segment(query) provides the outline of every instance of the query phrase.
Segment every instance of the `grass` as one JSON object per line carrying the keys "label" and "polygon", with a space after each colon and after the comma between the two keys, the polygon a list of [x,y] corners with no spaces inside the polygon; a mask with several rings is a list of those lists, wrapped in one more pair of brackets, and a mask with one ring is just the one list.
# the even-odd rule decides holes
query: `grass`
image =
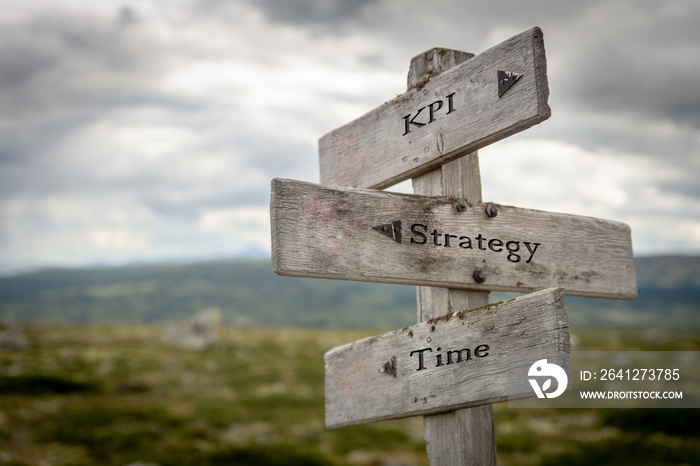
{"label": "grass", "polygon": [[[380,332],[373,331],[233,328],[221,327],[218,345],[205,351],[190,351],[166,345],[163,327],[127,325],[97,326],[61,325],[32,325],[21,329],[33,344],[29,350],[0,349],[0,465],[124,465],[141,462],[163,465],[380,465],[384,464],[427,465],[420,417],[328,431],[324,426],[323,353],[332,347]],[[495,406],[499,465],[608,464],[700,464],[700,417],[695,410],[620,410],[508,409],[504,403]],[[578,349],[673,350],[700,350],[700,335],[651,332],[589,331],[577,331]]]}

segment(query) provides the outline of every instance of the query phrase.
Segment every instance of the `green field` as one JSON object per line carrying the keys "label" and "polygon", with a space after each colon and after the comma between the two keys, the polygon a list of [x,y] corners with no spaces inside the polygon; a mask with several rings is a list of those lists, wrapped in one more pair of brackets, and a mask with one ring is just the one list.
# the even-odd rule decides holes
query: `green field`
{"label": "green field", "polygon": [[[166,329],[162,326],[128,325],[71,325],[26,325],[19,328],[31,342],[30,349],[0,349],[0,465],[122,465],[139,462],[161,465],[427,465],[420,417],[336,430],[325,429],[323,418],[323,353],[331,347],[380,332],[351,330],[266,329],[221,327],[217,346],[200,352],[175,348],[165,342]],[[676,464],[700,464],[700,415],[697,410],[606,410],[508,409],[504,403],[495,406],[499,465]],[[599,329],[575,331],[578,350],[700,350],[700,335],[642,331],[626,332]]]}

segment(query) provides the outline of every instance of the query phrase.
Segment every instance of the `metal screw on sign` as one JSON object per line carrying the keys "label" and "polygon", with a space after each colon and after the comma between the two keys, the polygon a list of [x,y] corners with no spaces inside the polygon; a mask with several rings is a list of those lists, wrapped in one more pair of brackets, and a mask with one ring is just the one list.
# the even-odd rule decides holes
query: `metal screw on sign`
{"label": "metal screw on sign", "polygon": [[498,209],[496,205],[490,203],[486,205],[485,211],[487,216],[491,218],[496,217],[498,214]]}
{"label": "metal screw on sign", "polygon": [[468,208],[468,204],[466,200],[464,198],[460,198],[457,202],[456,206],[457,210],[461,212],[465,212]]}
{"label": "metal screw on sign", "polygon": [[474,271],[473,276],[474,280],[478,283],[484,283],[486,280],[486,276],[483,271],[479,270],[475,270],[477,271]]}

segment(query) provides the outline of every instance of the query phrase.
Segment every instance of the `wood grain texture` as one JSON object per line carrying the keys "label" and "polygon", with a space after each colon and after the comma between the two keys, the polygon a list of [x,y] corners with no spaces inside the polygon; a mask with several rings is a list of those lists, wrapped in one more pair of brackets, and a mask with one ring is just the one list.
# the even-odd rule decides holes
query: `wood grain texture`
{"label": "wood grain texture", "polygon": [[411,61],[407,78],[407,90],[425,85],[429,79],[474,57],[474,54],[462,51],[442,48],[433,48],[414,57]]}
{"label": "wood grain texture", "polygon": [[[410,195],[371,190],[330,188],[315,184],[291,180],[275,179],[271,184],[272,270],[281,275],[434,286],[487,291],[529,292],[552,287],[563,287],[569,295],[633,300],[636,296],[636,280],[629,227],[622,223],[566,214],[545,212],[498,205],[498,215],[493,218],[486,217],[484,203],[474,203],[464,212],[457,211],[455,198]],[[396,221],[402,222],[401,242],[386,236],[373,227]],[[487,281],[477,284],[473,275],[476,269],[483,271]],[[466,248],[468,238],[472,249]]]}
{"label": "wood grain texture", "polygon": [[325,354],[326,425],[333,428],[402,417],[431,414],[475,406],[534,396],[534,391],[523,386],[518,393],[508,393],[509,356],[522,352],[555,353],[570,353],[569,327],[562,289],[548,289],[477,309],[452,314],[335,348]]}
{"label": "wood grain texture", "polygon": [[427,452],[431,466],[448,466],[475,465],[484,466],[497,464],[497,454],[495,438],[495,422],[492,405],[483,405],[424,417],[424,434]]}
{"label": "wood grain texture", "polygon": [[[361,117],[323,136],[319,142],[319,154],[322,184],[347,187],[384,188],[431,170],[449,161],[541,122],[550,116],[543,35],[539,28],[532,28],[436,76]],[[498,70],[514,72],[523,75],[502,97],[498,96]],[[431,108],[433,112],[433,122],[430,117]],[[450,103],[446,97],[452,94]]]}
{"label": "wood grain texture", "polygon": [[[473,204],[482,202],[482,197],[478,154],[473,152],[412,180],[413,188],[415,194],[430,196],[445,196],[453,198],[462,198]],[[489,303],[489,292],[465,290],[423,286],[417,286],[417,320],[420,322],[451,313],[458,309],[468,309],[480,307]]]}

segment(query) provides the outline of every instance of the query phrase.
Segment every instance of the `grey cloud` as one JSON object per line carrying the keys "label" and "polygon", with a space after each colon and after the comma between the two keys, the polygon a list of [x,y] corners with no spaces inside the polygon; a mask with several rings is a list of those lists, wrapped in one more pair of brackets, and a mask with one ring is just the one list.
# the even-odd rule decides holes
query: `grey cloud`
{"label": "grey cloud", "polygon": [[[686,68],[683,57],[677,57],[677,62],[659,66],[650,59],[649,63],[641,64],[625,54],[621,54],[604,59],[599,59],[595,71],[582,66],[570,68],[570,73],[576,76],[575,81],[566,86],[571,90],[570,96],[576,99],[577,104],[582,108],[619,113],[631,112],[673,122],[677,124],[700,129],[700,95],[697,91],[697,72]],[[700,62],[700,55],[694,62]]]}
{"label": "grey cloud", "polygon": [[[86,153],[74,153],[73,162],[69,164],[56,152],[70,137],[79,136],[87,126],[120,107],[147,105],[159,105],[167,109],[165,121],[176,121],[179,114],[189,114],[194,111],[201,110],[199,106],[160,96],[129,97],[122,100],[113,96],[103,102],[86,102],[82,107],[77,104],[70,111],[57,117],[38,115],[23,124],[7,122],[0,127],[0,195],[31,193],[41,194],[75,192],[93,193],[106,192],[112,189],[132,189],[139,186],[152,186],[153,180],[161,177],[163,173],[149,173],[150,179],[135,166],[133,172],[126,177],[102,172],[94,174],[93,169],[105,163],[104,157],[118,157],[109,145],[104,145],[104,141],[92,140],[93,147]],[[12,120],[9,114],[5,120]],[[132,152],[137,152],[139,148],[134,148]]]}
{"label": "grey cloud", "polygon": [[[51,152],[51,145],[63,137],[66,127],[57,127],[50,136],[45,130],[34,145],[24,145],[19,140],[11,147],[7,144],[0,144],[0,153],[11,155],[1,162],[0,196],[27,196],[34,197],[75,195],[108,200],[113,197],[128,198],[135,204],[141,204],[158,215],[169,218],[195,218],[203,209],[249,205],[258,206],[267,205],[269,194],[268,180],[274,177],[294,177],[304,165],[317,172],[315,147],[300,143],[292,143],[274,138],[262,139],[256,134],[249,134],[244,131],[225,131],[225,126],[203,131],[195,143],[170,156],[161,164],[139,162],[139,148],[135,147],[127,158],[135,164],[129,172],[113,173],[103,167],[111,156],[119,158],[120,154],[100,146],[100,141],[94,140],[94,150],[83,154],[69,163]],[[225,159],[231,153],[231,169],[205,175],[195,175],[199,163],[198,154],[217,154]],[[251,173],[264,181],[251,185]],[[79,132],[79,125],[76,121],[71,130]],[[242,160],[238,154],[246,154]],[[174,162],[178,168],[171,167]]]}
{"label": "grey cloud", "polygon": [[[142,179],[138,186],[140,201],[158,214],[168,217],[196,218],[203,209],[249,206],[265,206],[269,204],[269,180],[275,177],[298,177],[300,167],[309,166],[311,172],[317,172],[315,148],[299,144],[284,143],[283,141],[260,141],[251,136],[238,134],[231,136],[231,141],[207,138],[206,147],[198,146],[204,150],[213,150],[224,151],[223,147],[234,147],[245,155],[241,168],[231,169],[229,173],[221,173],[219,177],[211,179],[197,179],[193,180],[177,178],[164,179],[155,176],[149,180]],[[262,178],[262,182],[253,184],[240,182],[251,172]],[[173,197],[172,192],[187,193],[190,190],[192,194]],[[196,158],[191,163],[196,164]]]}
{"label": "grey cloud", "polygon": [[333,0],[246,0],[249,4],[261,9],[268,19],[274,22],[284,23],[301,26],[320,26],[326,29],[330,30],[360,17],[361,12],[366,6],[377,2],[379,0],[345,0],[341,1]]}
{"label": "grey cloud", "polygon": [[96,101],[109,105],[111,100],[124,100],[128,94],[147,94],[154,91],[153,78],[162,72],[162,65],[152,41],[141,40],[139,31],[120,26],[116,11],[114,22],[106,23],[86,15],[74,14],[70,16],[48,13],[28,19],[24,24],[4,26],[3,31],[4,38],[0,45],[0,91],[3,102],[0,115],[13,118],[60,109],[74,111],[76,106],[81,104],[94,106]]}
{"label": "grey cloud", "polygon": [[54,65],[57,60],[42,44],[23,34],[19,35],[16,31],[4,30],[5,39],[0,46],[0,85],[2,89],[11,90],[17,86],[26,82],[38,74]]}
{"label": "grey cloud", "polygon": [[700,128],[700,95],[697,91],[697,65],[700,61],[700,49],[697,45],[697,19],[700,15],[700,3],[680,2],[645,2],[639,11],[630,7],[624,10],[601,7],[599,14],[629,15],[629,17],[613,17],[597,28],[578,32],[581,44],[571,41],[567,50],[560,50],[562,66],[558,84],[561,90],[581,108],[620,113],[631,112],[646,118],[655,118],[694,128]]}
{"label": "grey cloud", "polygon": [[137,172],[130,180],[96,177],[90,171],[92,157],[109,148],[97,140],[90,154],[76,155],[84,158],[84,170],[75,170],[75,166],[65,168],[65,161],[55,156],[55,151],[71,136],[78,135],[87,126],[122,109],[160,108],[164,118],[174,121],[185,116],[190,117],[207,109],[207,102],[166,92],[159,88],[157,78],[162,71],[159,55],[150,40],[142,42],[126,28],[138,23],[135,13],[122,9],[115,12],[114,21],[104,23],[86,14],[45,13],[29,19],[22,25],[6,26],[3,31],[4,39],[0,44],[0,133],[0,192],[3,196],[31,193],[39,195],[68,192],[96,193],[139,183]]}
{"label": "grey cloud", "polygon": [[267,206],[269,202],[269,186],[262,184],[253,189],[249,189],[240,191],[234,190],[219,189],[199,198],[189,198],[182,200],[172,200],[158,192],[140,196],[138,201],[159,217],[166,219],[186,219],[192,221],[196,221],[202,211],[209,209],[242,207],[247,206]]}
{"label": "grey cloud", "polygon": [[[672,184],[661,184],[660,188],[663,192],[675,194],[679,194],[687,200],[694,204],[694,200],[700,198],[700,189],[698,186],[698,181],[696,176],[688,176],[680,182],[677,181]],[[687,216],[695,219],[700,212],[696,209],[693,213],[689,212]]]}

